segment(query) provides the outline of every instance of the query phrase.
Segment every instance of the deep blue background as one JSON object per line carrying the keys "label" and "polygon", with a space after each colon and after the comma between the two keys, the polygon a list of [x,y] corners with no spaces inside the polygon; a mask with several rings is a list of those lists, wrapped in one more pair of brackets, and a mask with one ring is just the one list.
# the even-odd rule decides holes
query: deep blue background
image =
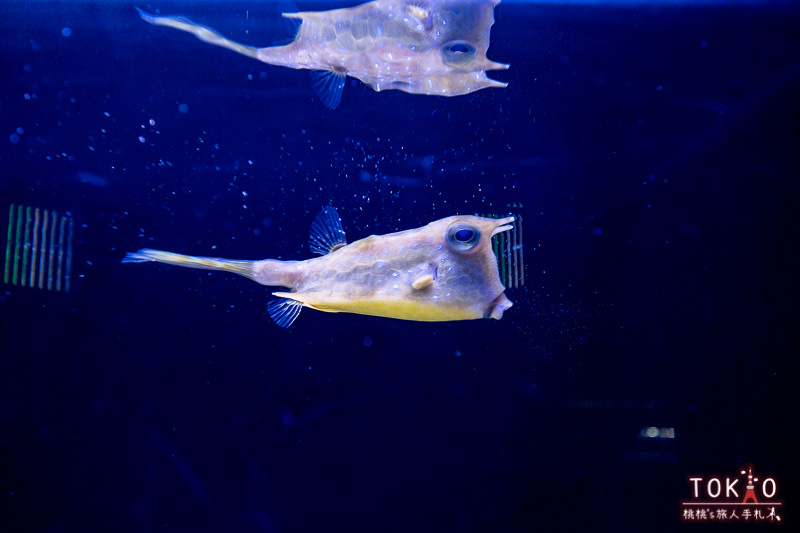
{"label": "deep blue background", "polygon": [[[512,67],[492,75],[510,86],[451,99],[374,91],[349,80],[339,109],[329,112],[315,99],[307,72],[263,65],[170,29],[144,24],[129,3],[1,3],[0,17],[0,214],[13,202],[70,212],[77,222],[74,290],[68,295],[4,286],[0,301],[0,527],[9,531],[391,531],[680,530],[680,502],[689,497],[688,475],[732,475],[744,463],[778,478],[788,524],[797,519],[798,183],[800,136],[800,10],[788,4],[724,7],[573,6],[502,4],[496,10],[489,57]],[[517,211],[525,217],[527,287],[507,292],[514,304],[501,321],[426,324],[305,311],[289,331],[275,326],[266,315],[267,290],[243,278],[164,266],[119,264],[125,252],[147,246],[185,253],[240,258],[307,258],[307,230],[319,208],[336,204],[350,239],[414,227],[454,213]],[[291,38],[291,27],[277,15],[293,4],[157,2],[139,7],[186,15],[242,42],[265,46]],[[646,426],[674,427],[676,439],[644,439],[639,434]],[[331,6],[301,3],[304,11]]]}

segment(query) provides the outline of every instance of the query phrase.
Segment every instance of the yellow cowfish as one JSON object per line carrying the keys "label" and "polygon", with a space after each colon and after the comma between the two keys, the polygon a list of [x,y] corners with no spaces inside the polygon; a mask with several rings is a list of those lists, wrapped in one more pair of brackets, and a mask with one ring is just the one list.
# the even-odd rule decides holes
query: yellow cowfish
{"label": "yellow cowfish", "polygon": [[199,39],[272,65],[311,70],[317,73],[315,87],[326,107],[333,110],[339,103],[347,75],[356,78],[377,91],[394,89],[414,94],[449,96],[463,95],[489,87],[503,88],[508,84],[487,78],[486,70],[508,69],[508,65],[489,60],[486,55],[490,42],[490,29],[494,22],[493,9],[501,0],[376,0],[357,6],[319,12],[285,13],[283,17],[302,20],[295,39],[288,45],[258,48],[231,41],[214,30],[179,16],[152,15],[137,8],[142,19],[151,24],[170,27],[195,35]]}
{"label": "yellow cowfish", "polygon": [[341,222],[335,207],[326,207],[317,216],[312,225],[309,242],[311,251],[324,255],[302,261],[287,261],[268,259],[251,261],[189,256],[145,248],[125,256],[123,263],[152,261],[194,268],[229,271],[249,278],[263,285],[288,287],[291,292],[273,292],[278,299],[268,303],[269,314],[280,326],[289,327],[294,321],[303,307],[329,312],[345,312],[418,321],[444,321],[489,318],[499,319],[512,304],[505,296],[491,242],[492,236],[511,229],[514,217],[495,219],[472,216],[453,216],[441,219],[419,228],[383,235],[375,235],[347,244]]}

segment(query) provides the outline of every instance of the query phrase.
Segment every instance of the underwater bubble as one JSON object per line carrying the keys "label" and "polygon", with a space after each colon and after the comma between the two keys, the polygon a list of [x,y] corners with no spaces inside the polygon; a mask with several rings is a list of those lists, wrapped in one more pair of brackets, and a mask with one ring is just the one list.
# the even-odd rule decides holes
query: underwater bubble
{"label": "underwater bubble", "polygon": [[72,31],[71,28],[67,27],[63,27],[65,28],[62,28],[61,33],[63,37],[69,37],[72,35]]}
{"label": "underwater bubble", "polygon": [[363,341],[364,346],[368,347],[372,346],[373,342],[373,339],[370,337],[368,336],[364,337]]}
{"label": "underwater bubble", "polygon": [[188,105],[184,103],[185,104],[180,104],[178,107],[179,112],[184,114],[188,112],[189,108],[189,106]]}
{"label": "underwater bubble", "polygon": [[19,142],[20,138],[20,137],[18,134],[14,133],[15,134],[11,134],[9,139],[12,144],[15,144]]}

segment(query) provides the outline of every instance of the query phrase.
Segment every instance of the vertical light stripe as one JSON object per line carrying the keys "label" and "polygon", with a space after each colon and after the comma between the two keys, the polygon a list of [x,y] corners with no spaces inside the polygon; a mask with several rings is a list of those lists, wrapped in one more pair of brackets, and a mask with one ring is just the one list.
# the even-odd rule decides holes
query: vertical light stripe
{"label": "vertical light stripe", "polygon": [[10,280],[11,254],[12,246],[11,246],[13,235],[14,216],[15,210],[15,206],[12,202],[9,209],[9,219],[7,235],[7,240],[5,260],[4,271],[4,283],[8,284]]}
{"label": "vertical light stripe", "polygon": [[16,231],[15,242],[14,260],[13,271],[13,277],[12,281],[13,285],[18,285],[18,275],[20,256],[20,243],[22,231],[22,222],[23,206],[19,205],[17,211]]}
{"label": "vertical light stripe", "polygon": [[22,256],[22,268],[20,278],[20,286],[27,286],[28,276],[28,266],[30,258],[31,248],[31,238],[30,234],[32,217],[31,214],[31,207],[25,207],[25,219]]}
{"label": "vertical light stripe", "polygon": [[513,233],[513,226],[511,232],[505,232],[502,234],[504,237],[505,250],[506,262],[506,278],[508,281],[508,285],[513,287],[514,281],[512,274],[512,266],[511,241],[511,237],[510,233]]}
{"label": "vertical light stripe", "polygon": [[72,247],[74,226],[74,222],[71,217],[69,220],[68,239],[67,237],[66,265],[65,274],[64,280],[65,292],[70,292],[71,275],[72,253]]}
{"label": "vertical light stripe", "polygon": [[61,291],[62,289],[63,265],[64,261],[64,247],[66,224],[66,218],[62,217],[59,226],[58,260],[56,278],[56,291]]}
{"label": "vertical light stripe", "polygon": [[54,211],[11,203],[9,207],[9,214],[3,278],[4,283],[26,287],[69,292],[71,284],[72,262],[72,247],[74,235],[74,222],[72,218]]}
{"label": "vertical light stripe", "polygon": [[524,272],[525,270],[524,258],[523,229],[522,230],[523,219],[521,215],[519,215],[518,218],[519,244],[519,255],[520,277],[520,286],[524,285],[525,281],[525,276]]}
{"label": "vertical light stripe", "polygon": [[50,232],[50,242],[49,253],[48,272],[47,289],[52,291],[54,278],[55,250],[56,243],[55,242],[55,237],[59,214],[53,210],[52,215],[52,226]]}
{"label": "vertical light stripe", "polygon": [[29,280],[29,286],[34,288],[36,279],[37,263],[39,241],[40,213],[41,209],[36,207],[35,212],[33,234],[33,246],[31,252],[31,264]]}
{"label": "vertical light stripe", "polygon": [[49,214],[49,210],[43,210],[43,214],[42,235],[40,252],[39,273],[39,281],[38,285],[39,289],[44,289],[44,278],[46,270],[46,255],[48,230]]}
{"label": "vertical light stripe", "polygon": [[514,275],[516,282],[515,287],[521,286],[521,274],[522,266],[520,254],[521,248],[521,216],[515,216],[515,226],[513,231],[514,235],[514,244],[513,249],[515,270]]}

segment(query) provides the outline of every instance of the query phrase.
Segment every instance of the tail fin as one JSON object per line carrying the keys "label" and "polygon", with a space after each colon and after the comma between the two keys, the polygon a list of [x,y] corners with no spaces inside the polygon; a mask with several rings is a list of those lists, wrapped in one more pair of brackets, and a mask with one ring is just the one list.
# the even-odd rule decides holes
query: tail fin
{"label": "tail fin", "polygon": [[257,281],[255,275],[255,265],[258,261],[238,260],[231,260],[219,258],[202,257],[190,256],[163,251],[150,249],[141,249],[136,252],[129,253],[123,258],[122,263],[132,263],[152,261],[179,266],[202,269],[227,271],[232,272]]}
{"label": "tail fin", "polygon": [[193,34],[202,41],[232,50],[246,56],[258,59],[258,48],[238,43],[226,38],[213,29],[207,27],[196,23],[186,18],[178,16],[161,16],[148,13],[137,7],[136,8],[141,18],[145,21],[153,25],[158,25],[170,27]]}

